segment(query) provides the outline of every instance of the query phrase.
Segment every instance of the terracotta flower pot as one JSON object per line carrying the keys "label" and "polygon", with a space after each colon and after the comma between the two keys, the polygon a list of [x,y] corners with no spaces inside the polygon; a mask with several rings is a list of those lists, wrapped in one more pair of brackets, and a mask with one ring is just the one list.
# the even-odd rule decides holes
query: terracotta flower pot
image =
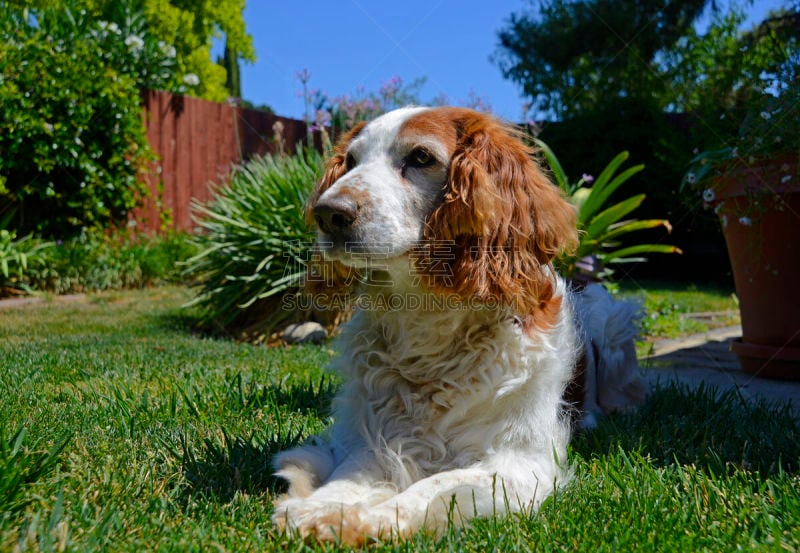
{"label": "terracotta flower pot", "polygon": [[741,315],[743,335],[741,340],[731,345],[746,372],[761,377],[800,381],[800,184],[797,172],[797,154],[755,164],[729,167],[725,174],[715,180],[713,191],[730,258]]}

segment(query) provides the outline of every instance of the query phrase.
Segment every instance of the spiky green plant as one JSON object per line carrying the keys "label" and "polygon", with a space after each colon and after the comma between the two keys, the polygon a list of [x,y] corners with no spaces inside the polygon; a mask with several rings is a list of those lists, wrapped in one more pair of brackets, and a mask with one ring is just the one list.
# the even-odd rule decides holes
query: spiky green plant
{"label": "spiky green plant", "polygon": [[[633,176],[645,168],[642,164],[632,166],[617,174],[620,167],[629,157],[629,153],[624,151],[617,155],[591,184],[584,179],[571,183],[556,156],[546,143],[536,138],[535,143],[542,152],[557,184],[567,195],[577,210],[577,222],[580,242],[576,252],[559,258],[559,267],[565,276],[576,276],[580,271],[589,272],[592,278],[605,278],[612,272],[606,268],[609,263],[645,261],[642,255],[652,253],[680,253],[679,247],[663,244],[637,244],[621,247],[620,238],[630,232],[661,227],[671,230],[670,222],[665,219],[623,219],[641,205],[647,195],[640,193],[608,206],[606,205],[613,193]],[[590,260],[591,267],[583,269],[577,265],[583,260]]]}
{"label": "spiky green plant", "polygon": [[235,169],[228,183],[216,190],[213,199],[206,205],[195,203],[193,208],[200,231],[196,239],[198,253],[187,261],[187,274],[196,280],[199,290],[191,304],[202,306],[201,323],[245,338],[256,339],[266,336],[293,312],[282,308],[282,300],[288,294],[296,293],[301,284],[313,234],[303,215],[303,207],[315,181],[321,176],[322,156],[312,149],[305,149],[292,156],[267,156],[255,158]]}

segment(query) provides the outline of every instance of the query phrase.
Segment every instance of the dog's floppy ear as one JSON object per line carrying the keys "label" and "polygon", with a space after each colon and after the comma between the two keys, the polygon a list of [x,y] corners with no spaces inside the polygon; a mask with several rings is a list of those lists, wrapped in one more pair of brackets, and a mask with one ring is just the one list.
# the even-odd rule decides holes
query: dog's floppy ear
{"label": "dog's floppy ear", "polygon": [[[528,315],[548,301],[553,294],[552,259],[560,251],[574,248],[577,244],[574,208],[538,167],[529,148],[516,133],[487,115],[463,109],[456,118],[458,138],[441,204],[429,216],[424,234],[427,243],[439,246],[423,248],[423,256],[430,256],[417,262],[424,274],[425,268],[450,264],[447,276],[440,269],[437,275],[426,275],[433,288],[443,292],[456,292],[461,298],[512,306],[519,315]],[[450,259],[435,259],[437,250]]]}
{"label": "dog's floppy ear", "polygon": [[[307,264],[307,273],[304,287],[306,292],[318,296],[323,300],[322,295],[332,300],[337,296],[342,296],[348,294],[359,279],[352,269],[337,261],[324,260],[316,243],[311,248],[311,254]],[[349,144],[363,129],[366,123],[361,121],[349,131],[337,142],[326,164],[321,178],[314,188],[306,203],[305,210],[305,219],[312,228],[316,226],[313,215],[313,209],[322,194],[347,172],[346,154]]]}

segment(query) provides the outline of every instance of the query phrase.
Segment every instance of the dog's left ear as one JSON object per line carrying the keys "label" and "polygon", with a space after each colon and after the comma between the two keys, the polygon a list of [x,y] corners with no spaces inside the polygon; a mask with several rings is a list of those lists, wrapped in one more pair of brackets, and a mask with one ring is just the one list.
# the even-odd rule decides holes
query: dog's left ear
{"label": "dog's left ear", "polygon": [[[552,258],[561,251],[574,248],[577,244],[574,209],[561,192],[544,174],[534,160],[531,150],[516,133],[489,116],[464,109],[455,122],[458,136],[457,147],[452,159],[442,202],[429,216],[424,234],[429,247],[423,250],[430,257],[417,266],[424,272],[426,267],[440,267],[438,275],[426,275],[433,290],[454,292],[462,298],[511,305],[521,316],[531,313],[553,294]],[[441,270],[442,263],[450,264],[448,274]],[[435,259],[437,250],[449,259]]]}

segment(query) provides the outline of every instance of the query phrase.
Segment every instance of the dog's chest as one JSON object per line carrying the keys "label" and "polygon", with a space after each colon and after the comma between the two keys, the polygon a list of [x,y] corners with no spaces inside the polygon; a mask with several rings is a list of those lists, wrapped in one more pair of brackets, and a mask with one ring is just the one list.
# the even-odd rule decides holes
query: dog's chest
{"label": "dog's chest", "polygon": [[445,338],[434,330],[416,340],[407,335],[395,342],[383,332],[373,334],[370,339],[350,341],[351,349],[340,365],[349,378],[341,406],[355,416],[367,441],[377,450],[384,453],[390,465],[401,460],[409,471],[421,476],[449,468],[468,465],[482,458],[493,446],[493,437],[503,431],[509,403],[514,401],[508,387],[524,386],[529,368],[526,357],[526,347],[519,334],[502,328],[483,326],[459,334],[449,333]]}

